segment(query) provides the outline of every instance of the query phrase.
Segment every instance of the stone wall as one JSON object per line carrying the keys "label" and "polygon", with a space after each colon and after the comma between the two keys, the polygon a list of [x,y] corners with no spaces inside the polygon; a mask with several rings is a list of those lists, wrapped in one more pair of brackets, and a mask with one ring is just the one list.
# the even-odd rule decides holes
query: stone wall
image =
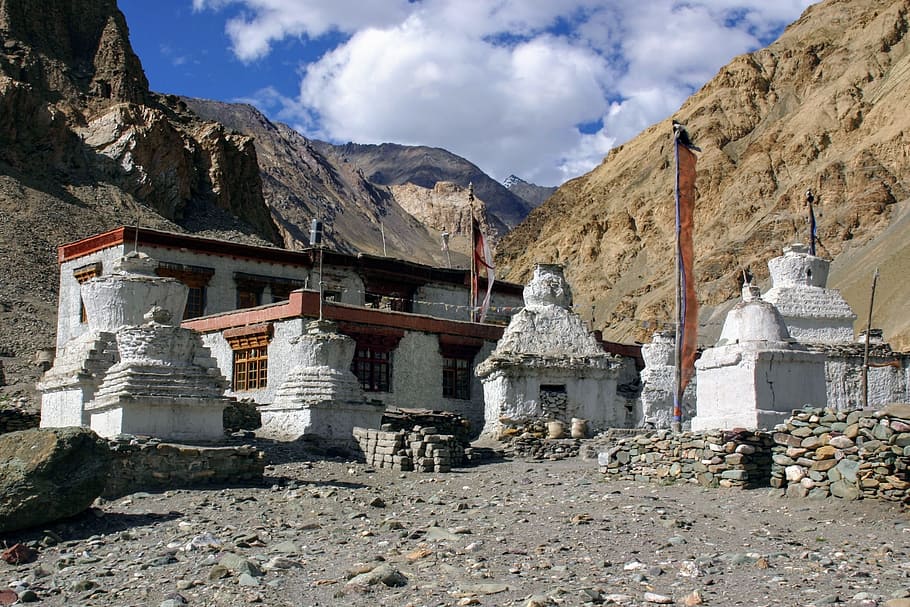
{"label": "stone wall", "polygon": [[39,427],[40,417],[39,413],[29,410],[27,400],[23,399],[22,401],[0,401],[0,434],[35,428]]}
{"label": "stone wall", "polygon": [[113,457],[111,476],[102,496],[111,499],[141,490],[160,490],[205,485],[261,483],[265,466],[265,453],[249,445],[217,447],[197,446],[163,443],[153,439],[142,439],[134,437],[126,437],[108,441]]}
{"label": "stone wall", "polygon": [[452,466],[460,465],[465,458],[464,448],[454,436],[438,434],[436,428],[415,426],[411,432],[391,430],[390,426],[383,425],[384,430],[368,429],[355,427],[353,433],[361,453],[367,464],[379,468],[388,468],[399,471],[450,472]]}
{"label": "stone wall", "polygon": [[620,439],[606,451],[598,454],[598,464],[610,480],[628,480],[659,483],[689,482],[712,487],[747,488],[767,486],[770,474],[772,438],[767,433],[748,431],[710,431],[698,433],[688,432],[676,434],[665,430]]}
{"label": "stone wall", "polygon": [[875,412],[858,410],[850,412],[816,409],[808,409],[798,412],[786,422],[784,431],[775,433],[771,485],[784,488],[789,496],[825,498],[831,495],[845,499],[870,498],[910,502],[910,483],[907,478],[910,465],[910,405],[893,405]]}
{"label": "stone wall", "polygon": [[788,496],[825,498],[832,496],[845,499],[872,498],[910,503],[910,405],[891,405],[881,410],[847,412],[809,408],[794,411],[793,416],[770,433],[759,431],[711,431],[674,434],[665,430],[612,440],[610,448],[597,454],[600,469],[609,479],[659,483],[689,482],[701,485],[740,488],[773,487],[785,490]]}

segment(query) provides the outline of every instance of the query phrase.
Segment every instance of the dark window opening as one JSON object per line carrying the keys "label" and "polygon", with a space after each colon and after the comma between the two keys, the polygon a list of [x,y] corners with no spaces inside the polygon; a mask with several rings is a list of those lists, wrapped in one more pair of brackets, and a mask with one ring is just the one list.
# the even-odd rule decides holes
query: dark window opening
{"label": "dark window opening", "polygon": [[443,359],[443,397],[468,400],[470,399],[471,377],[471,360],[463,358],[449,358],[447,357]]}
{"label": "dark window opening", "polygon": [[156,272],[159,276],[174,278],[178,280],[188,287],[188,296],[182,319],[189,319],[201,316],[205,313],[206,299],[206,289],[209,282],[214,273],[214,269],[205,267],[165,262],[160,262]]}
{"label": "dark window opening", "polygon": [[566,394],[566,385],[543,385],[543,383],[540,387],[541,392],[553,393],[557,393]]}
{"label": "dark window opening", "polygon": [[391,351],[379,349],[372,347],[358,347],[352,365],[352,371],[359,380],[364,391],[369,392],[391,392],[391,376],[392,364]]}

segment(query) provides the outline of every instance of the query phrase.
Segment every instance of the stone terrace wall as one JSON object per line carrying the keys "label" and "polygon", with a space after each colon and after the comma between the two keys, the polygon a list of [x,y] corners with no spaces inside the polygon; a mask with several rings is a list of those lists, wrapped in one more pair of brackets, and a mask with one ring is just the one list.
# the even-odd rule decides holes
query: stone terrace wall
{"label": "stone terrace wall", "polygon": [[460,465],[465,458],[464,447],[451,435],[437,434],[437,428],[416,426],[412,431],[392,430],[390,426],[384,425],[382,430],[354,427],[353,434],[366,463],[377,468],[389,468],[400,471],[449,472],[453,465]]}
{"label": "stone terrace wall", "polygon": [[878,411],[854,411],[850,412],[816,409],[800,410],[784,424],[787,430],[775,433],[771,486],[785,488],[789,496],[827,497],[831,495],[846,499],[873,498],[910,503],[910,483],[907,478],[910,465],[910,405],[892,405]]}
{"label": "stone terrace wall", "polygon": [[794,411],[793,416],[770,433],[748,431],[687,433],[675,434],[665,430],[620,439],[598,455],[599,468],[610,479],[660,483],[691,482],[706,486],[749,488],[768,486],[784,489],[790,497],[837,497],[845,499],[872,498],[910,503],[910,405],[891,405],[881,410],[848,412],[807,408]]}
{"label": "stone terrace wall", "polygon": [[621,439],[606,451],[598,455],[599,466],[609,479],[659,483],[678,482],[689,482],[701,485],[744,488],[768,485],[770,473],[772,439],[767,433],[743,431],[736,432],[714,431],[699,433],[686,432],[677,434],[664,430]]}
{"label": "stone terrace wall", "polygon": [[140,490],[159,490],[213,484],[245,484],[262,482],[265,465],[265,453],[251,446],[205,447],[163,443],[153,439],[129,438],[108,441],[113,457],[111,476],[102,496],[108,500]]}

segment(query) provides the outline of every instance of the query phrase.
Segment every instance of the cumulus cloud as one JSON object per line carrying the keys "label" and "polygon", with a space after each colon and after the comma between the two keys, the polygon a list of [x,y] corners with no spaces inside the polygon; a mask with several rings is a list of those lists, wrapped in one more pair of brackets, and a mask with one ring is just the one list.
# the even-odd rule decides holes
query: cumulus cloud
{"label": "cumulus cloud", "polygon": [[225,23],[236,56],[244,62],[266,58],[273,43],[294,36],[311,43],[332,32],[345,33],[343,40],[312,63],[302,66],[299,95],[293,98],[266,90],[257,95],[276,110],[268,113],[290,123],[307,135],[339,142],[375,143],[386,142],[443,147],[469,159],[499,180],[512,173],[541,184],[556,184],[596,167],[612,146],[627,140],[652,123],[664,119],[735,55],[760,47],[800,14],[812,0],[642,0],[633,3],[604,0],[566,0],[559,2],[528,2],[524,0],[439,0],[364,2],[349,0],[193,0],[196,10],[219,10],[231,4],[242,10]]}

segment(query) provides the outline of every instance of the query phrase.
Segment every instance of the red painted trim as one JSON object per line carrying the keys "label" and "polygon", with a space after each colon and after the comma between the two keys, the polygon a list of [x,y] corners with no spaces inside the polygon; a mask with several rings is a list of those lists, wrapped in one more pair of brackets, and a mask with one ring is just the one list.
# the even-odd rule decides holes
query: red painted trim
{"label": "red painted trim", "polygon": [[239,337],[244,337],[252,335],[264,334],[271,338],[272,332],[272,326],[269,322],[264,324],[257,324],[231,328],[224,331],[223,336],[227,339]]}
{"label": "red painted trim", "polygon": [[78,241],[60,246],[58,248],[58,263],[63,263],[98,251],[116,246],[124,242],[124,226],[113,230]]}

